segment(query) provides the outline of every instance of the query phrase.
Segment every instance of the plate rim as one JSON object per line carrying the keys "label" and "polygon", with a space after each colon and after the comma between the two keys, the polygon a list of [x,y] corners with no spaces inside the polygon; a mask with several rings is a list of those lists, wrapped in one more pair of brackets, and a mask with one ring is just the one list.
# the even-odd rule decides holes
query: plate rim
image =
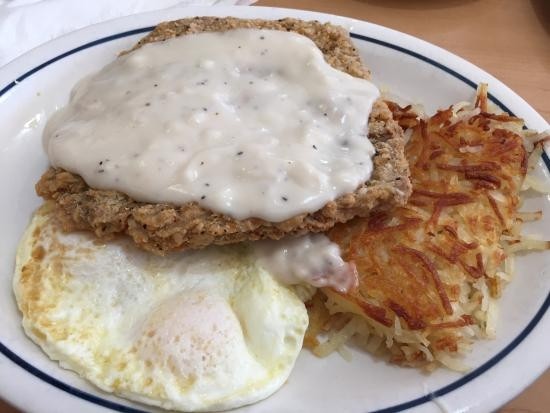
{"label": "plate rim", "polygon": [[[181,12],[181,17],[187,17],[191,15],[218,15],[225,13],[241,17],[245,14],[252,14],[258,17],[272,18],[267,13],[275,11],[292,17],[323,18],[327,21],[341,20],[338,24],[347,23],[352,38],[373,43],[405,53],[441,69],[475,89],[476,83],[466,76],[431,57],[391,42],[355,32],[354,24],[370,26],[376,30],[389,31],[409,42],[418,43],[416,49],[427,47],[431,53],[443,54],[443,60],[451,58],[465,65],[469,71],[474,70],[479,75],[487,77],[500,92],[504,91],[514,97],[528,114],[533,122],[549,128],[548,123],[526,102],[518,95],[497,79],[478,67],[446,50],[417,38],[376,24],[336,15],[301,10],[265,7],[244,8],[241,6],[212,8],[198,7],[173,8],[169,10],[174,15]],[[123,17],[92,25],[70,33],[39,46],[0,68],[0,79],[14,79],[5,86],[0,82],[0,102],[21,82],[51,64],[80,51],[121,38],[149,32],[154,26],[141,27],[120,32],[116,28],[117,24],[130,21],[138,16],[153,16],[165,14],[168,10],[162,10]],[[424,396],[405,402],[375,411],[377,413],[389,413],[402,411],[410,408],[417,407],[454,391],[486,372],[515,350],[518,345],[524,341],[543,319],[550,305],[550,291],[541,306],[530,321],[515,338],[496,354],[476,369],[445,386]],[[113,410],[137,413],[145,413],[146,411],[107,400],[65,383],[41,371],[15,353],[0,342],[0,353],[14,363],[36,377],[71,395]],[[56,55],[18,76],[12,76],[21,68],[36,60],[42,55],[58,50],[63,43],[75,39],[79,36],[90,36],[105,29],[117,31],[116,33],[90,41]],[[498,98],[491,94],[490,99],[503,110],[514,113]],[[550,170],[550,161],[545,153],[543,156],[546,167]],[[241,13],[242,10],[261,9],[263,12]],[[0,392],[6,400],[13,400],[10,396],[3,393],[0,387]],[[529,376],[533,380],[538,376],[538,372]],[[497,401],[497,405],[506,401],[506,397]],[[508,399],[512,398],[515,394],[508,394]],[[517,389],[518,394],[524,387]],[[6,368],[0,365],[0,370]],[[92,399],[99,399],[100,403]]]}

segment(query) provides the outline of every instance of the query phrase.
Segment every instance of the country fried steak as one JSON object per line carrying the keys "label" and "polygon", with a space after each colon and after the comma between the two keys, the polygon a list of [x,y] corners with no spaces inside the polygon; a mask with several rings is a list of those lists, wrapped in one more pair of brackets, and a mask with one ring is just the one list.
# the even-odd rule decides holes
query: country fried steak
{"label": "country fried steak", "polygon": [[[180,205],[161,203],[154,204],[138,202],[122,192],[90,188],[80,176],[59,168],[49,168],[36,185],[36,192],[46,200],[55,201],[58,219],[66,231],[81,230],[92,230],[98,237],[107,239],[119,234],[128,234],[140,247],[158,254],[164,254],[171,251],[200,248],[213,244],[220,245],[260,239],[279,239],[285,236],[324,231],[358,216],[365,217],[374,207],[378,211],[405,203],[411,191],[408,166],[404,153],[404,138],[402,130],[394,120],[391,112],[382,100],[377,100],[373,106],[369,121],[369,138],[377,151],[373,159],[373,173],[370,180],[360,186],[352,193],[346,194],[328,203],[317,212],[301,214],[281,222],[271,222],[255,218],[236,220],[229,216],[208,210],[193,202]],[[237,28],[252,28],[291,31],[307,36],[319,47],[330,65],[353,76],[368,79],[370,75],[344,29],[333,25],[289,19],[282,19],[277,21],[206,17],[197,17],[160,24],[127,53],[147,43],[156,42],[191,33],[224,31]]]}

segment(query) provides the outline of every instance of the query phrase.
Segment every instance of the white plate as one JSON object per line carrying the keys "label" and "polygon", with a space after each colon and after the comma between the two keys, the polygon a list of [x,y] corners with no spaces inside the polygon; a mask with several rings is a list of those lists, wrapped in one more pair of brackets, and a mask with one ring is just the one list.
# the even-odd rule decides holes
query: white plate
{"label": "white plate", "polygon": [[[48,165],[41,144],[41,131],[48,116],[58,107],[66,102],[69,91],[77,80],[115,58],[118,52],[132,45],[158,22],[188,16],[205,15],[274,18],[291,16],[332,22],[349,28],[359,51],[372,70],[376,83],[411,101],[423,103],[429,112],[462,100],[472,100],[477,82],[489,82],[493,102],[502,108],[524,118],[530,128],[545,130],[549,125],[527,103],[496,79],[469,63],[439,48],[407,35],[368,23],[330,15],[292,10],[253,7],[245,8],[172,9],[129,17],[89,27],[37,48],[0,70],[0,124],[3,130],[0,145],[0,326],[0,395],[26,412],[90,412],[105,411],[144,412],[152,409],[101,392],[71,372],[62,369],[43,354],[21,331],[20,318],[11,290],[11,281],[16,245],[33,210],[41,203],[34,192],[34,184]],[[408,409],[425,412],[451,411],[488,412],[515,396],[550,365],[550,316],[546,314],[550,300],[550,253],[535,253],[519,258],[516,277],[502,297],[497,340],[476,343],[472,354],[466,360],[473,368],[466,376],[441,369],[430,375],[390,365],[365,354],[354,353],[353,362],[346,362],[337,354],[321,360],[304,351],[286,385],[271,398],[241,410],[248,412],[396,412]],[[526,203],[528,209],[543,209],[544,222],[527,227],[527,231],[541,233],[546,239],[550,239],[550,203],[548,197],[530,196]],[[538,171],[548,179],[548,171],[541,160]]]}

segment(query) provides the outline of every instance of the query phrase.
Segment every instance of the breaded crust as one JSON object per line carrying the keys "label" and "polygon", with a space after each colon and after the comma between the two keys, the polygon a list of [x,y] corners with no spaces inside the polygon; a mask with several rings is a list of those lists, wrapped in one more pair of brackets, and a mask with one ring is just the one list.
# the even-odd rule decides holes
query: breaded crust
{"label": "breaded crust", "polygon": [[[357,216],[366,216],[373,208],[384,209],[404,204],[411,192],[408,165],[404,155],[404,139],[402,130],[392,118],[392,114],[383,100],[378,100],[373,106],[369,122],[369,137],[376,149],[372,178],[353,192],[328,203],[321,209],[312,213],[304,213],[284,221],[275,223],[255,218],[236,220],[226,215],[216,213],[201,207],[195,202],[180,205],[141,203],[118,191],[93,189],[88,186],[80,176],[58,168],[51,168],[45,172],[36,186],[37,193],[45,199],[55,201],[60,221],[65,230],[92,230],[98,237],[108,238],[121,233],[129,234],[138,246],[158,254],[191,248],[200,248],[213,244],[219,245],[266,238],[279,239],[285,236],[326,231],[338,223],[345,222]],[[137,43],[129,52],[147,43],[165,40],[176,36],[207,31],[222,31],[238,28],[256,28],[291,31],[307,36],[321,49],[328,63],[334,67],[356,77],[368,79],[370,74],[363,64],[348,35],[342,27],[293,19],[269,20],[257,20],[230,18],[196,17],[159,24],[152,32]]]}

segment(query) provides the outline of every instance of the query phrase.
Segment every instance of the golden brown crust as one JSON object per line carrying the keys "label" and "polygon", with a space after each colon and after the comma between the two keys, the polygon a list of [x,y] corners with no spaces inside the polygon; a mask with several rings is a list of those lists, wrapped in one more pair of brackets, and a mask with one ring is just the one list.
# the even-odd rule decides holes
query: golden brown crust
{"label": "golden brown crust", "polygon": [[[136,202],[125,194],[115,191],[91,189],[79,176],[60,169],[50,168],[41,178],[36,187],[37,193],[45,199],[54,199],[58,207],[58,214],[65,230],[93,230],[98,237],[109,237],[119,233],[126,233],[132,237],[138,246],[159,254],[190,248],[200,248],[212,244],[225,244],[267,238],[278,239],[284,236],[326,231],[339,222],[345,222],[356,216],[364,216],[375,207],[388,208],[405,203],[411,191],[407,161],[404,156],[404,139],[402,131],[384,102],[380,100],[374,104],[369,123],[369,136],[377,151],[374,159],[374,171],[371,179],[352,193],[344,195],[313,213],[299,215],[282,222],[274,223],[255,218],[239,220],[203,208],[193,202],[178,206],[166,204],[148,204]],[[359,56],[347,34],[342,28],[328,24],[288,19],[274,21],[266,20],[247,20],[232,18],[197,17],[159,24],[156,29],[139,42],[132,50],[150,42],[161,41],[175,36],[206,31],[219,31],[245,27],[295,31],[312,39],[323,52],[327,60],[332,66],[357,77],[368,78],[370,73],[362,64]]]}
{"label": "golden brown crust", "polygon": [[[483,292],[485,286],[488,297],[498,298],[504,281],[497,273],[505,256],[500,237],[517,225],[517,210],[520,203],[519,193],[525,176],[526,152],[523,139],[517,131],[520,119],[510,116],[471,111],[461,112],[462,120],[453,114],[453,109],[442,110],[424,121],[404,114],[414,112],[390,103],[395,115],[411,127],[413,132],[406,148],[406,155],[410,165],[413,193],[405,206],[396,208],[390,214],[384,211],[372,214],[366,219],[358,218],[344,225],[335,225],[327,234],[340,248],[344,259],[355,263],[359,276],[359,288],[344,294],[323,290],[328,296],[339,301],[345,310],[361,316],[371,325],[381,325],[393,330],[395,318],[399,316],[402,332],[417,331],[429,343],[428,350],[433,354],[457,355],[472,337],[460,328],[474,324],[483,331],[488,323],[487,309],[482,305],[487,299]],[[433,361],[417,347],[411,352],[410,342],[402,338],[411,336],[397,332],[388,345],[391,351],[391,360],[399,364],[422,366]],[[316,344],[311,333],[307,342]],[[327,325],[326,320],[321,320],[316,325]]]}
{"label": "golden brown crust", "polygon": [[175,37],[188,34],[206,32],[221,32],[233,29],[244,28],[265,29],[296,32],[310,38],[323,53],[326,61],[332,66],[353,76],[368,79],[370,78],[370,72],[362,62],[348,34],[342,27],[326,23],[321,23],[317,21],[306,21],[290,18],[275,20],[251,19],[242,19],[231,17],[196,17],[161,23],[150,33],[142,39],[131,49],[125,53],[132,51],[148,43],[163,41]]}

